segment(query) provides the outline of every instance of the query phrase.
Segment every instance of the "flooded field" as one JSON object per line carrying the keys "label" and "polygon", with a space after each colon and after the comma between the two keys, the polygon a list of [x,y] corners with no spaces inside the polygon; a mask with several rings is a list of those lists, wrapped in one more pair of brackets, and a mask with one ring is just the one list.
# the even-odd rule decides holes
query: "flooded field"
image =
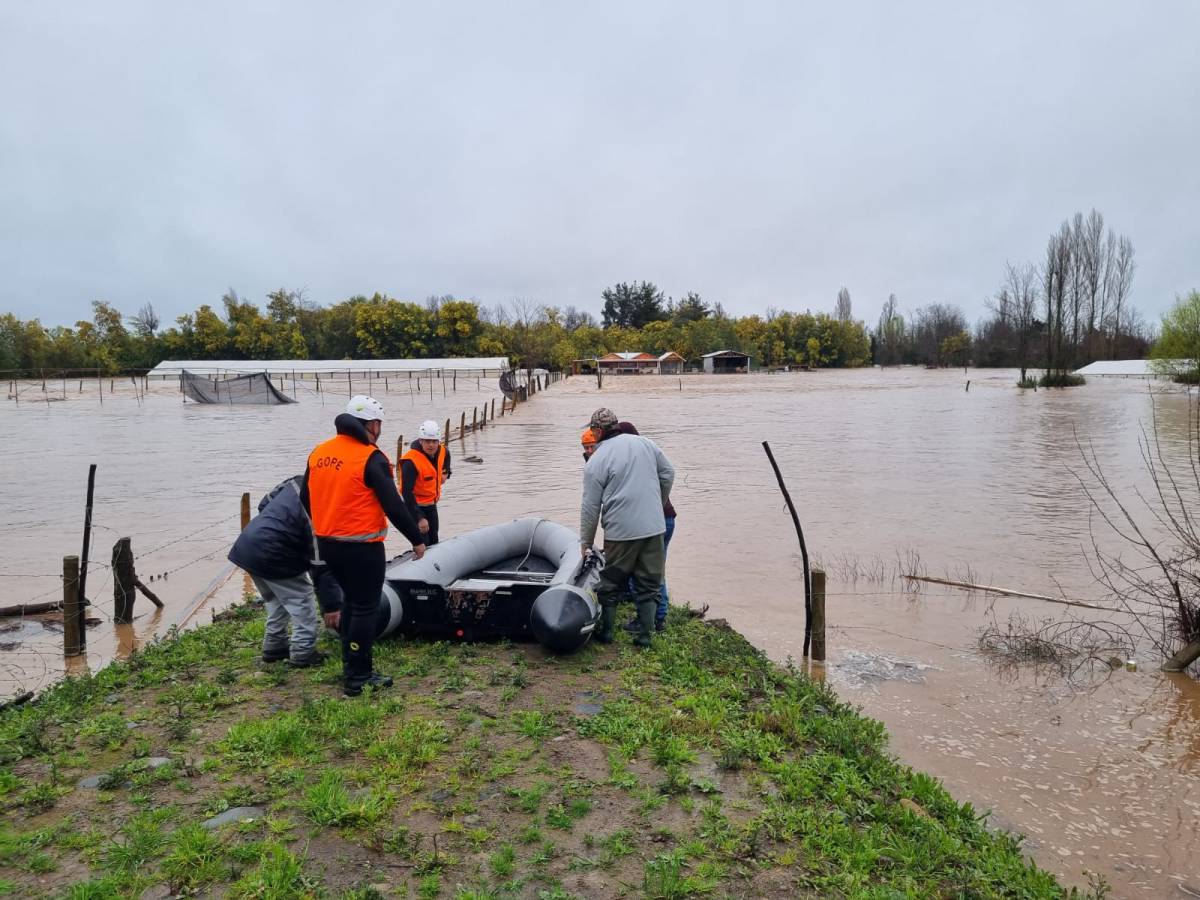
{"label": "flooded field", "polygon": [[[1018,392],[1011,371],[868,370],[767,376],[610,379],[598,393],[594,379],[571,378],[451,448],[456,464],[441,507],[445,535],[517,515],[541,514],[572,526],[577,523],[581,431],[592,409],[605,404],[661,444],[679,469],[673,499],[680,515],[667,566],[672,601],[709,606],[777,660],[801,657],[803,608],[796,537],[760,443],[769,439],[803,520],[810,551],[829,568],[829,663],[818,675],[889,726],[894,751],[908,763],[942,778],[955,796],[993,814],[994,825],[1027,833],[1030,854],[1072,884],[1086,884],[1086,871],[1103,873],[1120,897],[1200,896],[1200,691],[1190,678],[1162,676],[1145,650],[1137,672],[1118,670],[1097,683],[1071,686],[1050,674],[999,666],[976,650],[978,631],[993,616],[1002,623],[1016,610],[1038,620],[1067,612],[1035,600],[973,596],[942,585],[907,594],[891,575],[918,562],[929,574],[1084,600],[1101,600],[1083,552],[1092,542],[1088,503],[1071,472],[1082,470],[1073,434],[1092,444],[1112,483],[1122,490],[1148,487],[1138,448],[1138,423],[1151,423],[1150,390],[1143,381],[1097,381],[1072,391]],[[131,535],[141,577],[170,573],[152,585],[168,605],[160,614],[139,597],[134,626],[113,628],[111,578],[103,564],[90,574],[88,593],[96,603],[86,665],[94,667],[173,625],[203,620],[243,589],[223,559],[237,529],[240,493],[260,494],[303,467],[307,451],[328,433],[346,395],[318,395],[301,382],[297,405],[257,409],[183,405],[174,384],[153,385],[141,401],[127,383],[101,405],[91,385],[65,391],[68,399],[43,403],[40,386],[1,406],[3,497],[0,501],[0,606],[61,594],[61,558],[80,549],[87,464],[98,463],[93,557],[105,565],[115,538]],[[62,672],[61,639],[50,616],[0,621],[0,697],[38,687]],[[498,397],[491,385],[460,382],[457,389],[410,395],[407,384],[371,385],[389,412],[381,444],[393,457],[398,433],[413,434],[422,418],[453,419]],[[1166,392],[1158,397],[1159,432],[1167,458],[1186,459],[1187,397]]]}

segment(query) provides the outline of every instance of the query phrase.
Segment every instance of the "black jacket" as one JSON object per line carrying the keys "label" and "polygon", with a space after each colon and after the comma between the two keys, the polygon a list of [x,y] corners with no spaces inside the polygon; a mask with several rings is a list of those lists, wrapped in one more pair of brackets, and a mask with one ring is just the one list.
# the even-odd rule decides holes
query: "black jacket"
{"label": "black jacket", "polygon": [[[401,497],[393,478],[392,470],[385,455],[377,449],[367,458],[363,474],[365,485],[372,490],[390,522],[415,546],[424,543],[424,538]],[[346,412],[335,417],[334,423],[337,433],[353,437],[365,444],[373,443],[362,421]],[[308,489],[309,472],[306,467],[300,495],[305,511],[311,511]]]}
{"label": "black jacket", "polygon": [[260,501],[257,514],[238,537],[228,555],[230,561],[252,575],[266,579],[290,578],[309,573],[317,589],[318,602],[323,612],[337,611],[342,607],[342,592],[324,565],[313,566],[313,538],[309,518],[301,503],[299,490],[301,478],[296,476],[279,484]]}

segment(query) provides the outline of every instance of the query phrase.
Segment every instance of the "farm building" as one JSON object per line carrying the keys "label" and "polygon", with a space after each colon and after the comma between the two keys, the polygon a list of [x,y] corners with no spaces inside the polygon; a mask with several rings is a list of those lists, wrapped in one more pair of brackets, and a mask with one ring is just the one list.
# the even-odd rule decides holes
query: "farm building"
{"label": "farm building", "polygon": [[603,374],[680,374],[686,361],[683,356],[673,351],[668,352],[658,356],[645,352],[612,352],[598,358],[595,363]]}
{"label": "farm building", "polygon": [[747,373],[750,369],[750,355],[732,350],[720,350],[704,354],[702,358],[705,373],[716,374]]}
{"label": "farm building", "polygon": [[682,355],[674,351],[669,351],[658,357],[659,368],[658,369],[659,374],[668,375],[682,374],[686,360]]}

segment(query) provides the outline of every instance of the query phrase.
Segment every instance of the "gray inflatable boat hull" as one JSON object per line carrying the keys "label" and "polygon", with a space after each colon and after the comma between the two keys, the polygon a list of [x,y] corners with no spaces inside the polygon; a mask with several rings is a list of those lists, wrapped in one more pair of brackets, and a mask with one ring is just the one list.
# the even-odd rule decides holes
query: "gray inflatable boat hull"
{"label": "gray inflatable boat hull", "polygon": [[408,552],[388,565],[379,615],[379,636],[403,633],[472,640],[492,638],[533,638],[555,652],[570,652],[586,644],[599,621],[599,606],[594,592],[604,560],[596,553],[584,560],[576,532],[549,520],[531,517],[485,527],[453,537],[429,548],[419,561]]}

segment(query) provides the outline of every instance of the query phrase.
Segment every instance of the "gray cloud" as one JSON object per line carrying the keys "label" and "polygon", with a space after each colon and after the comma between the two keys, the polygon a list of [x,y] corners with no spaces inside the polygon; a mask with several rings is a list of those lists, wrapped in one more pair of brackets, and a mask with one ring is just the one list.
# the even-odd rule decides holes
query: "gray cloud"
{"label": "gray cloud", "polygon": [[890,291],[908,308],[933,301],[959,303],[974,319],[999,280],[1004,259],[1036,258],[1062,218],[1095,205],[1139,250],[1133,301],[1152,317],[1200,281],[1200,168],[1194,160],[1200,141],[1200,4],[1179,0],[1143,6],[1113,2],[1075,3],[803,5],[794,3],[610,3],[334,4],[7,4],[0,13],[0,309],[58,324],[81,317],[92,299],[108,299],[128,312],[151,300],[168,320],[232,287],[254,299],[276,286],[305,287],[321,303],[376,289],[409,299],[447,292],[492,303],[516,296],[598,309],[600,289],[617,280],[649,278],[677,297],[690,288],[742,315],[774,306],[831,310],[839,285],[849,285],[857,315],[872,321]]}

